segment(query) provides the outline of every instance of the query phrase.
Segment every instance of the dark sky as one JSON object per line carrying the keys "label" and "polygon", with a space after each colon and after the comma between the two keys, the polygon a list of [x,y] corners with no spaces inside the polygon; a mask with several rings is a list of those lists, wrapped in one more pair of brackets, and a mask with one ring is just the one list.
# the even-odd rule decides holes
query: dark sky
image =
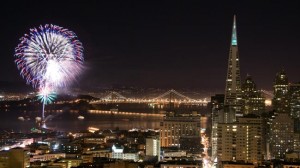
{"label": "dark sky", "polygon": [[252,75],[259,88],[271,89],[274,76],[281,68],[285,69],[291,82],[300,82],[300,1],[242,0],[211,1],[213,2],[194,0],[171,1],[142,0],[130,1],[124,0],[120,1],[98,0],[66,1],[26,1],[22,3],[11,1],[5,4],[1,3],[0,12],[1,27],[0,34],[0,47],[1,51],[0,68],[0,81],[21,82],[25,82],[20,76],[13,61],[14,49],[19,42],[19,38],[28,33],[30,28],[49,23],[59,25],[75,32],[84,46],[85,63],[86,69],[78,80],[78,86],[83,87],[119,85],[132,85],[140,87],[196,88],[212,90],[224,90],[228,55],[230,42],[233,15],[237,14],[237,24],[238,40],[240,55],[242,79],[248,73]]}

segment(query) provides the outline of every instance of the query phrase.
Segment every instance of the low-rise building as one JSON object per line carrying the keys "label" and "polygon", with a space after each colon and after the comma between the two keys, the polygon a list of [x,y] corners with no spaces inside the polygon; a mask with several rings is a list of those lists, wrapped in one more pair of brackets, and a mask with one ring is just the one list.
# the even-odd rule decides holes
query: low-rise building
{"label": "low-rise building", "polygon": [[3,168],[23,168],[28,167],[30,166],[29,153],[28,151],[23,149],[24,148],[13,148],[8,151],[4,151],[0,152],[0,167]]}
{"label": "low-rise building", "polygon": [[128,153],[126,152],[125,154],[123,146],[117,146],[113,145],[112,150],[112,158],[117,159],[125,160],[129,160],[138,161],[139,159],[139,155],[138,153],[128,152]]}
{"label": "low-rise building", "polygon": [[67,163],[67,168],[76,167],[78,166],[83,162],[82,159],[74,159],[70,158],[67,158],[63,159],[59,162],[66,163]]}
{"label": "low-rise building", "polygon": [[50,154],[35,155],[34,155],[30,158],[30,162],[41,161],[46,161],[53,160],[63,158],[67,157],[66,156],[66,154],[64,153],[51,153],[53,154],[48,153]]}
{"label": "low-rise building", "polygon": [[138,163],[134,162],[122,161],[115,161],[117,162],[108,163],[104,164],[103,168],[136,168],[138,167]]}
{"label": "low-rise building", "polygon": [[104,137],[86,137],[88,138],[84,138],[83,141],[84,143],[93,144],[101,144],[106,143],[106,138]]}
{"label": "low-rise building", "polygon": [[160,168],[201,168],[202,166],[201,165],[185,164],[187,165],[183,164],[162,164],[161,163]]}
{"label": "low-rise building", "polygon": [[86,151],[85,154],[92,154],[94,158],[95,157],[101,157],[112,158],[112,152],[108,150],[88,150],[90,151]]}
{"label": "low-rise building", "polygon": [[255,165],[251,164],[240,163],[236,163],[232,162],[233,163],[223,163],[221,167],[224,168],[255,168]]}

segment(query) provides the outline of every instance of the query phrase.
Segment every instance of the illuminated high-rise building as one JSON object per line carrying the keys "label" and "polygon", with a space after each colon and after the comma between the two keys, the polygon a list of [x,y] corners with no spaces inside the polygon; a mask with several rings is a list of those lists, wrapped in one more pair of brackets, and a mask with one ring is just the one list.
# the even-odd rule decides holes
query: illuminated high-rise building
{"label": "illuminated high-rise building", "polygon": [[289,98],[290,115],[293,117],[291,118],[300,119],[300,83],[295,83],[297,84],[289,84],[289,88],[288,92]]}
{"label": "illuminated high-rise building", "polygon": [[218,162],[227,161],[242,161],[255,164],[258,164],[262,162],[262,137],[261,120],[258,116],[250,115],[251,116],[237,118],[237,121],[233,123],[219,123],[218,125],[217,134],[219,138],[217,139],[218,145],[217,150],[218,158]]}
{"label": "illuminated high-rise building", "polygon": [[257,90],[256,85],[250,75],[247,75],[247,76],[244,83],[242,85],[242,97],[244,102],[243,103],[243,110],[244,114],[255,114],[261,116],[261,112],[262,114],[265,110],[265,99],[262,94],[261,91]]}
{"label": "illuminated high-rise building", "polygon": [[[219,124],[232,123],[236,122],[236,115],[242,114],[241,109],[242,111],[242,102],[240,70],[239,60],[238,45],[237,39],[236,22],[236,16],[233,17],[233,23],[231,39],[229,55],[226,82],[225,92],[224,96],[218,96],[212,97],[212,138],[212,160],[216,161],[218,153],[219,144],[218,143],[221,137],[219,135],[217,131]],[[223,99],[223,103],[219,102]]]}
{"label": "illuminated high-rise building", "polygon": [[219,115],[222,110],[223,110],[224,106],[224,94],[218,94],[216,95],[211,97],[211,116],[212,122],[211,139],[211,144],[212,148],[211,157],[213,160],[217,157],[217,143],[218,138],[217,129],[219,121]]}
{"label": "illuminated high-rise building", "polygon": [[287,152],[293,151],[294,147],[294,120],[290,117],[288,113],[278,113],[272,121],[271,123],[270,130],[270,143],[271,157],[273,158],[280,159],[284,159]]}
{"label": "illuminated high-rise building", "polygon": [[160,125],[160,139],[161,147],[167,147],[176,146],[180,147],[180,138],[183,137],[196,137],[196,136],[200,137],[201,125],[200,121],[201,117],[199,116],[168,116],[163,119],[163,120]]}
{"label": "illuminated high-rise building", "polygon": [[237,34],[236,25],[236,18],[234,15],[232,32],[230,49],[228,63],[227,77],[226,79],[225,98],[224,102],[225,108],[225,112],[229,112],[233,111],[231,109],[235,112],[237,116],[243,114],[241,109],[242,105],[242,96],[241,85],[240,68],[240,64],[238,48]]}
{"label": "illuminated high-rise building", "polygon": [[277,113],[288,113],[289,109],[288,91],[288,78],[284,70],[282,69],[281,71],[277,73],[275,79],[273,87],[274,91],[274,96],[272,104],[274,109]]}

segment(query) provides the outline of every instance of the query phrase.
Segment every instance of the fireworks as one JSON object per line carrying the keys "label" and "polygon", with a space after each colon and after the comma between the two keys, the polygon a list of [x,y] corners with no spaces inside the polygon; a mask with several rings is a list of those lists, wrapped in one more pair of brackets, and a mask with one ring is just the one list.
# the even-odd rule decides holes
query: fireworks
{"label": "fireworks", "polygon": [[31,85],[39,90],[38,98],[43,102],[43,120],[44,118],[44,110],[45,104],[51,103],[54,100],[55,96],[54,92],[59,88],[65,87],[72,81],[76,79],[77,75],[81,72],[83,61],[83,50],[82,43],[77,38],[75,33],[59,26],[45,24],[47,25],[31,29],[29,34],[25,34],[20,40],[21,41],[15,49],[15,61],[22,77],[26,80],[27,84]]}
{"label": "fireworks", "polygon": [[82,68],[83,58],[83,48],[81,42],[77,41],[77,36],[73,32],[58,26],[52,25],[47,25],[41,26],[37,29],[37,28],[30,29],[30,35],[25,34],[20,40],[21,40],[20,44],[16,47],[15,52],[15,61],[22,77],[28,82],[26,83],[31,85],[35,88],[39,88],[48,87],[56,88],[66,86],[70,82],[76,78]]}
{"label": "fireworks", "polygon": [[45,87],[46,88],[42,88],[39,92],[37,96],[38,96],[38,98],[42,103],[46,105],[47,104],[49,104],[53,102],[53,101],[56,97],[56,96],[55,92],[51,91],[49,88]]}

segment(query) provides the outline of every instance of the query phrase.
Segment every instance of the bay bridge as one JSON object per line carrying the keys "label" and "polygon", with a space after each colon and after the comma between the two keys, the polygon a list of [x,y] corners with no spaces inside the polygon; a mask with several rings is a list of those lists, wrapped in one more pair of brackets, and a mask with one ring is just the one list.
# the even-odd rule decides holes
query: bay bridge
{"label": "bay bridge", "polygon": [[208,102],[210,101],[205,98],[203,99],[193,99],[180,93],[173,89],[172,89],[156,97],[152,98],[130,98],[126,97],[115,91],[112,91],[107,95],[103,97],[98,100],[91,101],[90,103],[93,104],[98,104],[117,103],[145,103],[150,104],[148,103],[157,104],[167,104],[171,103],[176,104],[197,105],[203,106],[207,106]]}

